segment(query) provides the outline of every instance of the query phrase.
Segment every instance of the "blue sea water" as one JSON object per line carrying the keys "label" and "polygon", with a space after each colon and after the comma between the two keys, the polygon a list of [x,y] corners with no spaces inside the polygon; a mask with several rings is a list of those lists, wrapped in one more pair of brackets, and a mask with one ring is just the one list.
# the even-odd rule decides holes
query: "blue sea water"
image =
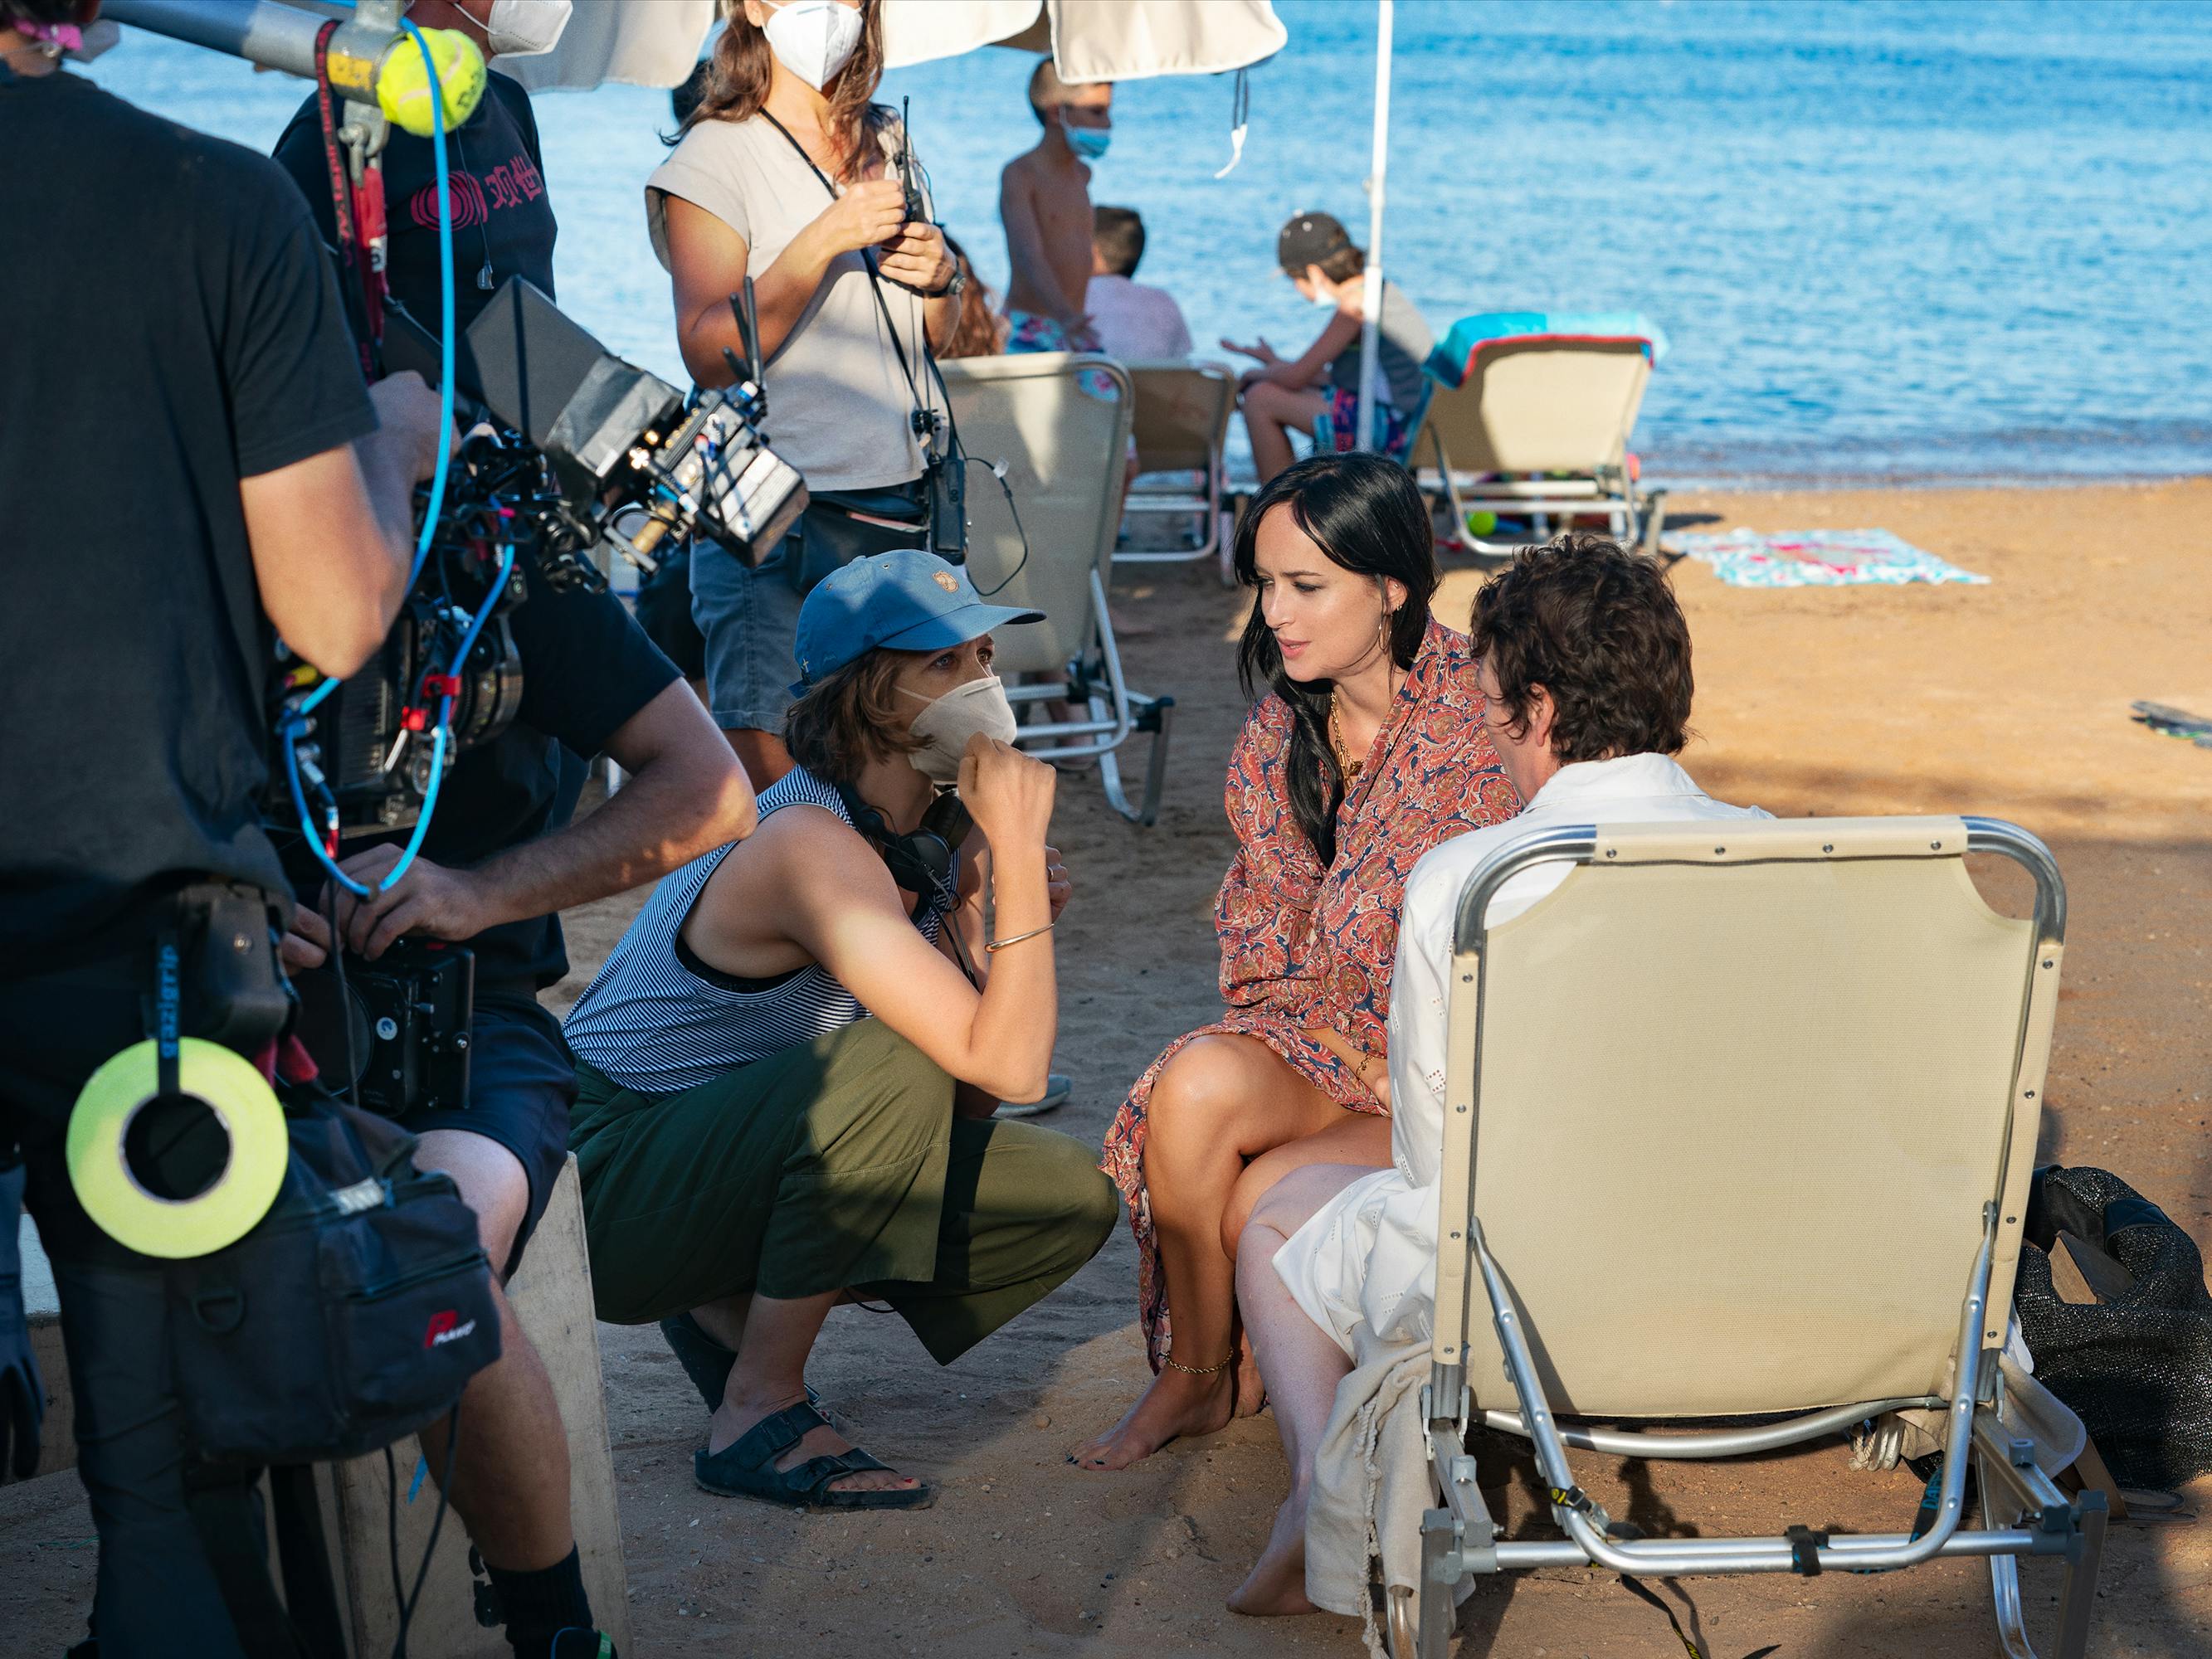
{"label": "blue sea water", "polygon": [[[1441,331],[1475,311],[1640,309],[1664,326],[1675,349],[1653,380],[1635,447],[1666,477],[2115,477],[2212,471],[2212,7],[2197,3],[1474,3],[1401,0],[1384,265]],[[1176,293],[1204,349],[1222,335],[1302,348],[1322,320],[1273,269],[1274,230],[1293,209],[1326,209],[1364,235],[1376,9],[1363,0],[1278,0],[1290,45],[1251,76],[1251,131],[1242,165],[1224,180],[1231,83],[1227,77],[1134,82],[1116,93],[1115,149],[1097,167],[1093,197],[1142,210],[1152,240],[1141,276]],[[666,285],[644,236],[641,191],[670,121],[665,94],[616,87],[538,98],[550,186],[563,225],[557,267],[562,304],[621,353],[678,377]],[[993,49],[887,76],[883,96],[907,96],[944,217],[997,288],[1006,264],[995,207],[999,167],[1036,138],[1022,92],[1030,58]],[[133,31],[88,72],[121,94],[181,121],[266,149],[301,99],[301,84]]]}

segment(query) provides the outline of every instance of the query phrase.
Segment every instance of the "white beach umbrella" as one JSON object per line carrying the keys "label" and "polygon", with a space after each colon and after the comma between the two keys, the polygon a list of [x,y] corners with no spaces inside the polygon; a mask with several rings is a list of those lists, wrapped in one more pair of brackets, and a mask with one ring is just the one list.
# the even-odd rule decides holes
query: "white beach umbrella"
{"label": "white beach umbrella", "polygon": [[[886,68],[898,68],[951,57],[992,45],[1051,55],[1061,80],[1073,83],[1130,81],[1166,75],[1213,74],[1243,70],[1275,54],[1288,40],[1269,0],[878,0],[883,9]],[[1216,177],[1224,176],[1241,157],[1246,131],[1241,77],[1233,121],[1231,159]]]}
{"label": "white beach umbrella", "polygon": [[1164,75],[1211,74],[1248,67],[1280,51],[1288,37],[1269,0],[882,0],[886,66],[902,67],[996,45],[1053,55],[1060,78],[1072,82],[1133,80]]}
{"label": "white beach umbrella", "polygon": [[696,64],[706,37],[720,14],[717,0],[584,0],[574,7],[559,42],[550,52],[518,58],[501,57],[496,68],[533,91],[557,89],[586,90],[607,82],[672,88],[684,82]]}

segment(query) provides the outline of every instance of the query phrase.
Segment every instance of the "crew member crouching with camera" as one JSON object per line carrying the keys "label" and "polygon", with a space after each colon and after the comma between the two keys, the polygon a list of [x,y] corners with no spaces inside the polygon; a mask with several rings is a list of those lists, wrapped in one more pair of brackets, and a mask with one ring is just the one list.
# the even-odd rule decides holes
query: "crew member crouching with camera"
{"label": "crew member crouching with camera", "polygon": [[[568,971],[557,911],[643,884],[752,828],[753,796],[726,744],[672,666],[610,593],[556,588],[524,557],[527,596],[508,616],[522,678],[519,714],[504,732],[463,752],[445,781],[419,854],[390,889],[374,891],[402,858],[405,835],[345,843],[340,866],[374,896],[362,900],[325,884],[310,854],[287,857],[304,901],[285,957],[298,970],[325,963],[332,915],[361,991],[408,992],[442,956],[410,939],[465,946],[474,954],[466,1099],[389,1102],[419,1140],[417,1164],[449,1173],[478,1218],[484,1249],[503,1279],[514,1271],[564,1163],[574,1073],[557,1024],[536,997]],[[546,1368],[501,1299],[502,1358],[475,1377],[464,1398],[450,1497],[492,1579],[515,1652],[529,1659],[548,1651],[561,1630],[592,1625],[574,1540],[565,1436]],[[518,275],[551,295],[555,224],[526,93],[495,72],[474,116],[448,136],[457,326],[466,328],[500,284]],[[384,155],[392,296],[434,331],[441,312],[437,198],[431,142],[394,130]],[[409,15],[419,26],[459,28],[495,55],[550,46],[568,8],[557,0],[416,0]],[[310,96],[276,150],[329,236],[334,216],[316,99]],[[624,787],[581,822],[571,822],[592,757],[603,753],[628,774]],[[428,1468],[442,1472],[448,1450],[442,1423],[422,1434]],[[337,1045],[324,1042],[316,1056],[329,1069]],[[310,1003],[336,988],[309,984]]]}
{"label": "crew member crouching with camera", "polygon": [[[272,627],[307,663],[335,676],[360,669],[391,628],[407,578],[411,485],[429,474],[441,442],[436,398],[411,375],[364,391],[329,269],[296,191],[264,157],[144,114],[58,66],[57,54],[98,11],[92,0],[0,0],[0,495],[8,514],[0,638],[7,711],[0,740],[0,1168],[21,1144],[28,1199],[59,1292],[82,1477],[100,1541],[94,1614],[104,1659],[179,1654],[233,1659],[243,1650],[186,1484],[198,1461],[188,1437],[163,1261],[123,1245],[89,1215],[74,1184],[64,1138],[81,1090],[100,1065],[150,1036],[149,1011],[167,1002],[190,1037],[265,1058],[289,1011],[275,963],[275,935],[291,899],[257,809],[266,785]],[[209,1113],[178,1095],[143,1106],[136,1121],[170,1144],[121,1143],[133,1182],[185,1212],[228,1157]],[[0,1464],[31,1474],[42,1392],[15,1308],[0,1310]],[[17,1221],[9,1180],[0,1226],[11,1259]]]}
{"label": "crew member crouching with camera", "polygon": [[848,1444],[805,1388],[805,1364],[830,1307],[848,1299],[887,1302],[945,1364],[1064,1282],[1100,1249],[1117,1218],[1117,1202],[1086,1144],[1032,1124],[993,1121],[997,1100],[1033,1101],[1044,1091],[1057,1020],[1052,931],[1070,889],[1047,836],[1055,774],[1012,747],[1015,720],[991,665],[990,629],[1042,617],[982,603],[962,571],[921,550],[899,550],[853,562],[817,585],[801,607],[796,645],[801,674],[783,734],[796,766],[761,796],[757,833],[708,854],[664,880],[566,1021],[581,1082],[571,1142],[579,1157],[599,1317],[623,1324],[657,1320],[713,1413],[695,1472],[707,1490],[817,1510],[923,1507],[930,1490]]}

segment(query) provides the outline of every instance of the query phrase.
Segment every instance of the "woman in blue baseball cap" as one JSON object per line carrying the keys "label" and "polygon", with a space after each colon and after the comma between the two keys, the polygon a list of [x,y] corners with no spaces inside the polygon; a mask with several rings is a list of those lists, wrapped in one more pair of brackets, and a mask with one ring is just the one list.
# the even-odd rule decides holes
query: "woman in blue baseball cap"
{"label": "woman in blue baseball cap", "polygon": [[1012,747],[1016,723],[992,665],[992,629],[1042,617],[982,601],[961,570],[917,550],[858,559],[822,581],[802,607],[795,646],[801,674],[783,734],[796,766],[760,797],[758,830],[665,878],[565,1022],[580,1081],[569,1145],[579,1157],[599,1316],[617,1323],[659,1322],[713,1413],[695,1474],[707,1490],[812,1509],[919,1508],[932,1494],[843,1440],[805,1386],[805,1363],[830,1308],[843,1299],[882,1300],[901,1313],[938,1361],[946,1364],[1073,1274],[1103,1243],[1118,1213],[1115,1193],[1085,1144],[1036,1125],[994,1120],[998,1101],[1034,1101],[1044,1091],[1057,1019],[1051,932],[1070,892],[1057,853],[1046,844],[1055,774]]}

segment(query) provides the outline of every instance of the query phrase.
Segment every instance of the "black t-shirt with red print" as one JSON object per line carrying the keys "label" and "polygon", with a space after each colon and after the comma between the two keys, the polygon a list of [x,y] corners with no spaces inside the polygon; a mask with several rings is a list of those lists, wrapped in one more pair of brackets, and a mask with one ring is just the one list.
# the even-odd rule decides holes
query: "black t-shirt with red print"
{"label": "black t-shirt with red print", "polygon": [[[528,94],[518,82],[495,71],[487,77],[487,92],[470,120],[447,135],[448,182],[453,216],[457,324],[465,329],[507,277],[519,275],[551,296],[556,225],[544,180],[538,134]],[[389,240],[387,271],[390,290],[426,330],[437,333],[441,315],[437,186],[433,143],[394,128],[383,157],[383,173]],[[317,100],[309,96],[278,141],[273,155],[306,195],[325,240],[335,242],[334,213]]]}

